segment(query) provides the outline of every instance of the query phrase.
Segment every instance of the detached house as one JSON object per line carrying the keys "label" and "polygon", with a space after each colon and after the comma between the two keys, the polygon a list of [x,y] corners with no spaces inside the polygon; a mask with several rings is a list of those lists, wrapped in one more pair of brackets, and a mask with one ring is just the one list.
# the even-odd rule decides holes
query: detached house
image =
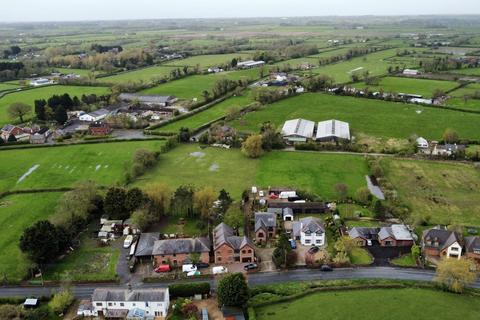
{"label": "detached house", "polygon": [[368,241],[374,241],[378,240],[378,236],[379,228],[365,227],[352,227],[348,232],[350,238],[353,239],[358,246],[366,246]]}
{"label": "detached house", "polygon": [[1,129],[1,136],[4,141],[8,141],[7,140],[10,135],[16,136],[14,137],[24,134],[24,132],[22,128],[14,125],[8,124]]}
{"label": "detached house", "polygon": [[188,261],[190,262],[192,254],[199,254],[199,261],[205,263],[209,263],[210,241],[206,238],[186,238],[184,239],[175,239],[159,240],[155,241],[152,252],[157,265],[171,263],[175,265],[182,265]]}
{"label": "detached house", "polygon": [[480,262],[480,237],[478,236],[467,236],[469,237],[465,237],[465,254],[467,258],[472,258]]}
{"label": "detached house", "polygon": [[256,212],[255,215],[255,233],[256,241],[260,243],[265,242],[275,237],[276,231],[276,213],[261,212],[263,213]]}
{"label": "detached house", "polygon": [[354,227],[348,231],[349,237],[355,241],[357,245],[362,246],[366,246],[368,243],[368,241],[373,241],[378,242],[379,245],[383,247],[409,247],[414,244],[414,240],[410,232],[406,226],[402,224],[395,224],[388,227],[375,228],[371,227]]}
{"label": "detached house", "polygon": [[455,258],[460,259],[462,252],[462,248],[461,239],[458,233],[451,231],[440,229],[435,228],[433,229],[423,231],[422,240],[422,248],[423,252],[426,257],[440,257]]}
{"label": "detached house", "polygon": [[213,234],[214,247],[215,263],[219,264],[226,263],[243,262],[241,263],[253,262],[255,255],[254,246],[250,239],[245,236],[235,236],[233,229],[224,223],[221,223],[214,229]]}
{"label": "detached house", "polygon": [[324,226],[321,220],[317,218],[311,217],[306,217],[292,223],[292,235],[295,240],[300,240],[301,244],[305,246],[313,245],[318,246],[322,246],[326,245],[326,241],[325,230]]}

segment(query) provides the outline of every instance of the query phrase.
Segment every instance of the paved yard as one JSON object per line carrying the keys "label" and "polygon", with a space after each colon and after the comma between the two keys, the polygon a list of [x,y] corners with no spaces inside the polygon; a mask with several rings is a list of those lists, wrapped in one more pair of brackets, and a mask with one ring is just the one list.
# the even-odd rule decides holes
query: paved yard
{"label": "paved yard", "polygon": [[369,246],[365,247],[371,254],[374,258],[373,265],[382,266],[389,265],[390,260],[398,257],[411,251],[410,247],[382,247],[379,245],[374,243],[373,246]]}
{"label": "paved yard", "polygon": [[198,308],[200,310],[204,308],[207,308],[209,317],[209,319],[214,320],[223,320],[224,318],[218,306],[217,300],[214,298],[210,298],[204,300],[194,301],[194,303]]}
{"label": "paved yard", "polygon": [[272,255],[274,250],[273,246],[272,248],[258,248],[258,246],[255,250],[256,254],[260,261],[259,265],[260,269],[260,271],[264,272],[269,271],[273,271],[276,269],[275,266],[272,261]]}

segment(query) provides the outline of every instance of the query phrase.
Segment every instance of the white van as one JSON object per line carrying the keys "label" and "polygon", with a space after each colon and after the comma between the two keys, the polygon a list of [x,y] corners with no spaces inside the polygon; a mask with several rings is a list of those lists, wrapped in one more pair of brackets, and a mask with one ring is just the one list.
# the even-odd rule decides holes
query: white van
{"label": "white van", "polygon": [[182,272],[186,272],[188,273],[193,271],[197,271],[197,267],[195,265],[191,264],[186,264],[182,265]]}
{"label": "white van", "polygon": [[226,267],[222,266],[216,266],[212,268],[212,272],[214,275],[227,273],[228,271],[228,269]]}
{"label": "white van", "polygon": [[129,235],[125,238],[123,246],[125,248],[129,248],[131,245],[133,241],[133,236],[131,235]]}

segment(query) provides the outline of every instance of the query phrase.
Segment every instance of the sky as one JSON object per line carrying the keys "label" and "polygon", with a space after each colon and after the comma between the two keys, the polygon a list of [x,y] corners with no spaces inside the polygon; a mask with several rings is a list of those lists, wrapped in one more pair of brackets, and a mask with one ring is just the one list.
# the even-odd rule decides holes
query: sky
{"label": "sky", "polygon": [[345,16],[364,15],[400,15],[445,14],[480,14],[480,0],[239,0],[105,0],[0,0],[0,22],[55,21],[106,20],[141,19],[186,18],[213,18],[313,16],[341,15]]}

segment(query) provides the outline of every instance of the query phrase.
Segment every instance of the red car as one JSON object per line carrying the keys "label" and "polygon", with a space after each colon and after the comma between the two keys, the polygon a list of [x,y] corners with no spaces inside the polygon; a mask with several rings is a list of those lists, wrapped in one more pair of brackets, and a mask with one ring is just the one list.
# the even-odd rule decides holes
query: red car
{"label": "red car", "polygon": [[280,197],[277,195],[272,193],[272,194],[269,195],[270,199],[277,199]]}
{"label": "red car", "polygon": [[154,271],[157,273],[170,272],[171,270],[170,265],[159,265]]}

